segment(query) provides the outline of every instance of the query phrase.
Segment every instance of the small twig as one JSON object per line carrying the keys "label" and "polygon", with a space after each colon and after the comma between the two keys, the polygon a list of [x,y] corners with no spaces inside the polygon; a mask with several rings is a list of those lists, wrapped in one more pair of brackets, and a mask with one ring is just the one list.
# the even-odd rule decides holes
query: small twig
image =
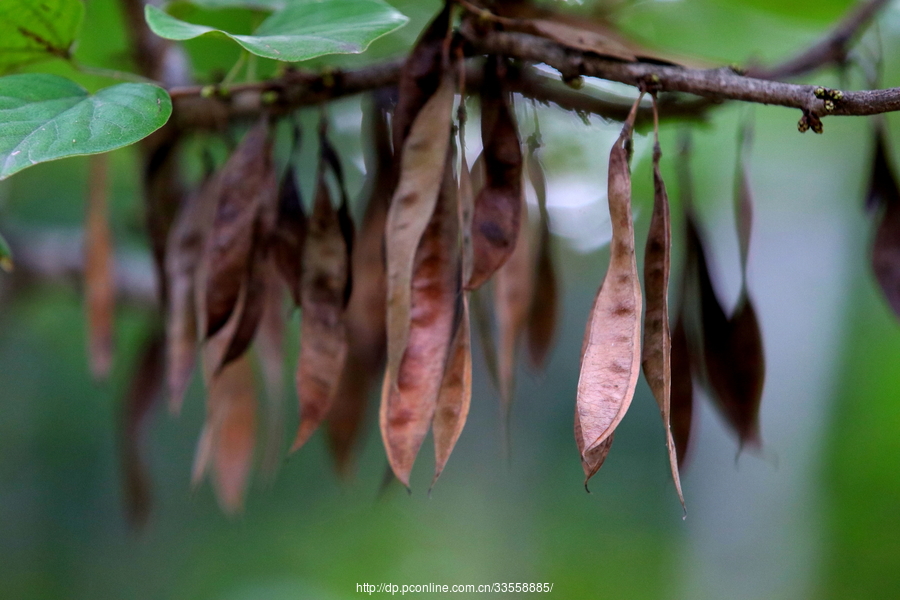
{"label": "small twig", "polygon": [[851,42],[871,21],[878,12],[887,4],[889,0],[868,0],[858,4],[821,40],[789,60],[770,68],[750,68],[746,75],[762,79],[781,79],[795,77],[831,64],[843,64],[846,60]]}
{"label": "small twig", "polygon": [[793,84],[747,77],[739,74],[730,68],[703,70],[636,62],[621,62],[567,49],[549,40],[527,34],[500,32],[475,32],[464,23],[460,31],[476,52],[487,54],[499,54],[531,62],[542,62],[558,70],[564,77],[591,76],[639,87],[645,81],[652,78],[660,91],[688,93],[717,101],[732,100],[789,107],[806,111],[815,116],[833,115],[852,116],[870,115],[900,110],[900,88],[851,92],[844,92],[832,111],[826,111],[824,102],[815,95],[816,86]]}

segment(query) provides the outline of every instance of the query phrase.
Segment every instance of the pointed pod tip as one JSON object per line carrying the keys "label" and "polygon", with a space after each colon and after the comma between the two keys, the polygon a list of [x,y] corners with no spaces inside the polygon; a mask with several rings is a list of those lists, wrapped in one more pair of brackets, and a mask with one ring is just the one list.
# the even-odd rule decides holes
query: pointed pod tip
{"label": "pointed pod tip", "polygon": [[289,450],[288,455],[292,454],[299,450],[307,441],[309,436],[304,434],[302,430],[297,432],[298,433],[294,441]]}

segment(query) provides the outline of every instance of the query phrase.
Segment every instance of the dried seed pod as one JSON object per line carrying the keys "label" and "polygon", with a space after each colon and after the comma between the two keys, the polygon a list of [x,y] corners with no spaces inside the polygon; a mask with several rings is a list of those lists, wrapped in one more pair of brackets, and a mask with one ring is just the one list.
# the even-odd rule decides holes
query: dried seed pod
{"label": "dried seed pod", "polygon": [[879,210],[872,248],[871,261],[875,276],[890,306],[896,315],[900,316],[900,241],[900,188],[891,165],[889,147],[883,125],[876,128],[874,157],[866,199],[866,205],[871,210]]}
{"label": "dried seed pod", "polygon": [[735,315],[728,319],[716,294],[710,275],[705,250],[692,216],[688,217],[688,234],[689,254],[695,256],[700,305],[700,317],[702,336],[704,370],[710,393],[717,406],[738,434],[742,444],[759,445],[758,414],[764,368],[761,339],[755,313],[746,296],[741,300]]}
{"label": "dried seed pod", "polygon": [[88,352],[91,371],[95,379],[102,380],[107,378],[112,367],[115,301],[115,291],[112,237],[108,220],[107,205],[108,155],[102,154],[90,157],[90,184],[88,194],[85,228],[84,275],[88,331]]}
{"label": "dried seed pod", "polygon": [[278,204],[278,212],[270,243],[274,261],[296,305],[300,305],[302,273],[302,255],[307,229],[307,217],[303,208],[302,199],[296,181],[296,174],[293,165],[289,165],[280,185]]}
{"label": "dried seed pod", "polygon": [[585,335],[585,343],[577,396],[577,417],[583,438],[579,443],[583,460],[592,465],[598,461],[594,455],[612,434],[630,405],[634,392],[640,368],[640,322],[642,307],[642,299],[635,257],[634,232],[631,211],[631,185],[628,159],[632,129],[639,99],[633,107],[620,135],[610,152],[608,198],[613,233],[608,270],[593,306]]}
{"label": "dried seed pod", "polygon": [[558,300],[557,278],[551,251],[551,240],[546,193],[546,181],[542,166],[536,154],[537,142],[530,139],[526,162],[528,177],[537,197],[539,212],[539,225],[535,263],[534,292],[527,322],[527,338],[532,367],[541,368],[545,363],[554,339],[557,324]]}
{"label": "dried seed pod", "polygon": [[590,493],[588,486],[588,482],[601,468],[607,457],[614,439],[614,433],[610,435],[601,442],[586,452],[583,443],[584,437],[581,430],[580,421],[576,412],[574,423],[574,432],[578,450],[580,455],[582,467],[585,475],[584,486],[586,491]]}
{"label": "dried seed pod", "polygon": [[491,56],[485,62],[484,81],[481,92],[483,156],[484,164],[484,185],[477,194],[472,220],[473,270],[465,289],[473,290],[483,285],[510,256],[515,248],[521,222],[522,174],[522,154],[510,98],[502,85],[506,74],[506,67],[503,57]]}
{"label": "dried seed pod", "polygon": [[683,467],[689,450],[693,416],[693,386],[691,357],[685,328],[683,315],[679,315],[672,330],[671,339],[671,383],[670,406],[670,430],[674,444],[679,467]]}
{"label": "dried seed pod", "polygon": [[408,340],[395,378],[388,369],[382,391],[380,426],[389,462],[397,478],[407,487],[414,460],[431,425],[441,387],[441,381],[449,351],[459,293],[457,185],[454,174],[454,155],[448,151],[445,161],[443,183],[433,213],[416,252],[411,282]]}
{"label": "dried seed pod", "polygon": [[311,436],[326,417],[334,399],[347,352],[347,336],[345,318],[346,297],[349,275],[349,256],[346,238],[338,214],[333,206],[325,179],[326,164],[321,164],[319,172],[314,210],[310,218],[304,253],[303,282],[301,300],[301,338],[300,355],[297,370],[297,383],[301,420],[292,451],[299,449]]}
{"label": "dried seed pod", "polygon": [[431,486],[433,487],[443,471],[461,433],[468,415],[472,392],[472,364],[468,298],[464,292],[460,297],[461,311],[451,345],[443,378],[432,425],[435,448],[435,471]]}
{"label": "dried seed pod", "polygon": [[[498,339],[498,368],[501,402],[501,416],[504,423],[508,420],[510,407],[514,393],[514,385],[516,358],[519,342],[526,328],[529,311],[532,305],[534,293],[534,264],[531,233],[528,227],[521,227],[515,249],[509,258],[497,271],[494,280],[494,312],[497,321]],[[524,196],[520,199],[522,215],[527,221],[527,211]]]}
{"label": "dried seed pod", "polygon": [[[666,438],[666,443],[672,476],[681,503],[684,508],[684,499],[681,486],[675,442],[671,429],[671,392],[672,382],[668,300],[671,242],[671,230],[668,197],[659,166],[661,154],[658,138],[658,118],[655,129],[655,142],[653,154],[654,206],[646,244],[644,270],[646,309],[644,327],[642,366],[645,377],[656,399],[662,417]],[[654,115],[656,115],[656,102],[654,97]]]}
{"label": "dried seed pod", "polygon": [[357,240],[352,250],[352,266],[353,288],[346,312],[348,347],[347,356],[335,399],[328,418],[328,433],[329,445],[339,471],[344,474],[349,471],[353,448],[357,444],[370,390],[377,380],[383,366],[386,348],[386,283],[384,239],[388,209],[395,184],[395,172],[386,112],[380,105],[364,114],[367,129],[372,131],[373,142],[371,152],[367,153],[367,180],[364,195],[369,199]]}
{"label": "dried seed pod", "polygon": [[392,118],[394,152],[399,153],[405,142],[418,115],[431,97],[441,85],[443,71],[442,66],[445,44],[449,31],[452,3],[446,3],[441,11],[423,32],[406,61],[402,70],[398,87],[399,92],[397,105]]}
{"label": "dried seed pod", "polygon": [[213,468],[213,483],[219,503],[223,511],[233,515],[241,510],[250,475],[256,436],[256,399],[252,366],[248,355],[244,354],[213,376],[208,393],[206,421],[199,441],[193,469],[192,482],[196,486],[209,468]]}
{"label": "dried seed pod", "polygon": [[284,433],[284,384],[286,311],[285,302],[285,286],[273,261],[265,263],[265,287],[262,314],[254,344],[264,384],[266,404],[264,426],[264,440],[261,459],[262,471],[270,481],[274,478],[282,459],[282,452]]}
{"label": "dried seed pod", "polygon": [[194,367],[198,342],[198,329],[195,299],[195,277],[213,220],[219,196],[219,182],[217,178],[206,179],[198,191],[186,197],[170,233],[165,252],[165,269],[167,281],[166,324],[167,363],[166,372],[170,411],[175,415],[180,412],[184,394]]}
{"label": "dried seed pod", "polygon": [[446,162],[449,151],[451,116],[455,86],[452,76],[446,75],[437,91],[422,109],[414,122],[402,151],[400,172],[397,189],[393,196],[387,218],[385,243],[387,267],[387,367],[389,379],[395,380],[408,340],[411,315],[411,284],[416,251],[434,212],[445,176]]}
{"label": "dried seed pod", "polygon": [[250,130],[225,164],[215,176],[220,194],[212,227],[197,276],[196,290],[202,337],[209,337],[223,327],[230,317],[248,273],[257,233],[258,221],[276,202],[278,186],[271,154],[272,150],[268,121],[264,118]]}

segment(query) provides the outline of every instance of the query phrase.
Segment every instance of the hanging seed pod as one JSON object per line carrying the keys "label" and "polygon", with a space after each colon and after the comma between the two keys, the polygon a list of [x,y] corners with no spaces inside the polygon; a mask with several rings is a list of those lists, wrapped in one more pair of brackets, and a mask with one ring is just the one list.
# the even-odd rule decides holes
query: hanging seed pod
{"label": "hanging seed pod", "polygon": [[251,129],[216,176],[220,195],[217,205],[214,219],[195,284],[197,299],[197,313],[200,317],[201,335],[204,339],[214,334],[225,325],[231,315],[248,274],[257,230],[257,223],[264,206],[275,206],[278,186],[271,154],[272,150],[268,121],[264,118]]}
{"label": "hanging seed pod", "polygon": [[296,173],[293,165],[289,165],[279,188],[278,212],[270,243],[273,259],[296,305],[300,305],[303,258],[302,254],[308,225],[299,189],[296,182]]}
{"label": "hanging seed pod", "polygon": [[166,378],[169,397],[169,409],[174,414],[179,414],[185,392],[194,368],[198,343],[198,328],[195,298],[195,283],[196,275],[212,224],[220,192],[220,178],[208,176],[198,191],[187,196],[171,230],[165,252],[165,269],[167,281],[166,324],[166,337],[167,353]]}
{"label": "hanging seed pod", "polygon": [[485,63],[484,80],[481,92],[483,157],[484,165],[484,184],[476,196],[472,223],[473,271],[465,289],[473,290],[483,285],[510,256],[515,248],[521,222],[522,190],[522,154],[510,98],[502,85],[506,75],[506,67],[503,57],[491,56]]}
{"label": "hanging seed pod", "polygon": [[261,466],[264,474],[270,482],[274,479],[282,459],[284,431],[284,384],[286,312],[285,299],[285,286],[273,261],[265,263],[265,286],[262,315],[254,342],[254,346],[264,384],[265,396],[264,442],[262,446]]}
{"label": "hanging seed pod", "polygon": [[688,216],[688,238],[689,252],[696,256],[696,264],[699,295],[704,369],[711,396],[720,410],[738,434],[742,444],[759,444],[758,413],[763,371],[762,352],[758,326],[752,306],[744,301],[731,320],[727,317],[715,292],[708,268],[706,253],[693,217]]}
{"label": "hanging seed pod", "polygon": [[454,174],[455,155],[452,151],[447,153],[442,186],[433,213],[416,252],[411,281],[410,307],[407,343],[395,379],[388,370],[385,376],[380,411],[380,426],[389,462],[397,478],[408,488],[410,474],[416,456],[432,422],[441,388],[441,382],[453,334],[459,289],[457,185]]}
{"label": "hanging seed pod", "polygon": [[578,443],[584,461],[595,472],[601,446],[609,439],[630,405],[634,392],[640,368],[640,325],[642,299],[635,257],[634,232],[631,211],[631,185],[629,165],[629,149],[633,125],[640,99],[637,100],[610,154],[609,167],[608,199],[613,232],[608,270],[593,306],[586,331],[581,371],[578,384],[576,413],[582,438]]}
{"label": "hanging seed pod", "polygon": [[158,283],[158,291],[161,305],[164,305],[168,297],[166,270],[166,247],[176,217],[187,195],[183,188],[180,171],[183,160],[180,144],[181,134],[177,128],[170,127],[159,130],[147,138],[144,144],[146,160],[143,181],[145,208],[145,222]]}
{"label": "hanging seed pod", "polygon": [[108,155],[102,154],[90,157],[90,184],[88,194],[85,230],[84,269],[85,295],[87,314],[88,352],[91,371],[95,379],[102,380],[107,378],[112,367],[115,301],[115,289],[112,238],[108,220],[107,202],[108,186]]}
{"label": "hanging seed pod", "polygon": [[406,61],[402,70],[398,87],[398,101],[392,117],[394,151],[399,153],[409,135],[414,122],[423,108],[442,83],[442,66],[445,44],[449,31],[452,3],[445,3],[443,9],[423,32]]}
{"label": "hanging seed pod", "polygon": [[[516,359],[520,339],[526,328],[528,315],[534,297],[534,262],[531,235],[528,226],[520,228],[515,249],[507,261],[497,270],[493,286],[494,305],[498,334],[498,369],[501,403],[501,418],[504,423],[508,422],[510,407],[513,400]],[[527,220],[527,209],[523,195],[520,199],[522,219]]]}
{"label": "hanging seed pod", "polygon": [[395,185],[395,169],[386,112],[380,99],[373,108],[364,113],[365,129],[372,131],[372,145],[366,157],[368,175],[364,195],[368,200],[360,231],[352,253],[353,288],[346,312],[348,347],[347,356],[335,399],[328,418],[328,433],[329,445],[339,472],[346,474],[349,470],[353,449],[358,443],[369,394],[382,370],[386,351],[386,279],[384,245],[385,226],[391,198]]}
{"label": "hanging seed pod", "polygon": [[467,420],[472,396],[472,365],[468,299],[464,292],[460,297],[461,309],[444,372],[432,426],[435,448],[435,471],[431,486],[433,487],[443,471]]}
{"label": "hanging seed pod", "polygon": [[642,362],[643,372],[660,409],[666,436],[666,443],[673,481],[683,509],[685,504],[681,485],[675,443],[671,430],[671,392],[672,382],[668,300],[671,242],[671,232],[668,196],[660,169],[661,151],[658,138],[658,119],[655,95],[653,99],[654,121],[653,178],[654,182],[654,204],[645,252],[644,272],[646,307]]}
{"label": "hanging seed pod", "polygon": [[120,447],[123,476],[123,492],[129,523],[138,528],[146,523],[151,507],[151,482],[147,467],[141,457],[142,448],[146,443],[148,423],[154,408],[161,395],[164,355],[164,341],[161,332],[155,331],[144,343],[136,365],[123,403]]}
{"label": "hanging seed pod", "polygon": [[387,267],[387,368],[389,379],[395,382],[400,363],[407,345],[411,315],[411,285],[416,252],[423,234],[433,215],[445,174],[450,139],[451,117],[455,86],[452,76],[446,74],[439,88],[417,116],[402,150],[399,180],[387,217],[385,246]]}
{"label": "hanging seed pod", "polygon": [[888,142],[883,125],[876,127],[873,162],[866,200],[867,207],[871,210],[880,210],[873,240],[871,259],[873,271],[888,303],[896,315],[900,316],[900,188],[891,165]]}
{"label": "hanging seed pod", "polygon": [[528,145],[529,149],[526,161],[528,178],[535,192],[539,210],[539,224],[535,264],[534,292],[527,321],[527,342],[532,366],[537,369],[542,368],[545,364],[555,336],[558,314],[558,292],[557,279],[551,251],[551,240],[546,192],[546,181],[542,165],[536,154],[539,143],[535,138],[530,138]]}
{"label": "hanging seed pod", "polygon": [[586,492],[591,493],[588,484],[589,480],[599,471],[606,459],[611,448],[614,438],[614,433],[610,435],[601,442],[586,452],[583,443],[584,438],[582,432],[579,419],[576,412],[574,430],[578,450],[581,458],[582,467],[585,475],[584,485]]}
{"label": "hanging seed pod", "polygon": [[679,468],[683,467],[688,453],[692,428],[693,410],[693,386],[691,357],[685,328],[683,315],[679,314],[671,334],[671,383],[670,406],[670,431],[674,444]]}
{"label": "hanging seed pod", "polygon": [[248,355],[244,355],[227,365],[211,379],[207,400],[207,417],[198,445],[193,468],[192,481],[195,487],[211,467],[213,471],[213,483],[217,498],[223,511],[232,516],[242,509],[244,496],[249,480],[256,437],[256,399],[252,366]]}
{"label": "hanging seed pod", "polygon": [[[331,161],[325,158],[326,150],[320,165],[314,209],[310,218],[304,253],[303,282],[301,300],[301,336],[300,355],[297,370],[297,384],[301,422],[291,451],[295,451],[305,444],[326,417],[334,400],[347,352],[347,339],[345,312],[349,282],[349,252],[345,227],[333,206],[325,179],[325,168],[333,168]],[[321,138],[323,148],[327,148],[324,134]]]}

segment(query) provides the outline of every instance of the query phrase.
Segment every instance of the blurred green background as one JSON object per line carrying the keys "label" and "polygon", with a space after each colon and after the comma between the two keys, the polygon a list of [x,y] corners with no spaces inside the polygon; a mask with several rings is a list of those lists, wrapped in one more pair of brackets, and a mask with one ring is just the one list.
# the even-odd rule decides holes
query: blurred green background
{"label": "blurred green background", "polygon": [[[824,136],[797,134],[795,110],[728,106],[712,111],[707,122],[693,127],[695,190],[727,304],[736,300],[738,281],[731,192],[738,125],[752,116],[757,129],[749,168],[757,211],[748,278],[764,334],[768,372],[761,414],[764,447],[761,454],[736,457],[737,445],[703,397],[684,483],[689,517],[683,521],[668,469],[658,410],[643,381],[607,462],[586,494],[571,430],[580,343],[590,304],[605,269],[609,228],[605,205],[605,160],[619,126],[540,107],[557,260],[564,289],[558,342],[546,374],[520,370],[508,461],[501,448],[496,396],[476,354],[475,393],[469,422],[441,480],[428,497],[432,458],[428,440],[413,472],[411,496],[396,487],[377,494],[386,463],[372,412],[355,477],[343,482],[333,473],[322,435],[285,462],[272,485],[255,478],[242,516],[230,520],[220,513],[208,484],[192,492],[189,481],[194,448],[204,415],[201,385],[195,381],[181,418],[155,413],[150,439],[154,509],[144,530],[130,530],[123,512],[116,426],[129,371],[152,317],[139,307],[119,306],[114,375],[106,385],[93,384],[87,369],[82,298],[72,284],[28,288],[0,303],[0,597],[15,599],[333,599],[357,597],[356,584],[549,582],[559,598],[733,599],[897,598],[900,591],[900,326],[875,285],[867,259],[871,227],[862,205],[871,156],[871,123],[861,118],[826,119]],[[852,4],[846,1],[684,0],[614,3],[611,13],[627,31],[650,44],[724,63],[774,62],[816,39]],[[0,184],[0,229],[78,228],[82,220],[88,161],[71,159],[31,168]],[[89,0],[78,57],[87,64],[128,69],[124,35],[113,0]],[[113,153],[112,216],[117,245],[129,251],[144,248],[134,151]],[[861,56],[883,53],[884,87],[900,84],[900,7],[889,7],[861,42]],[[337,59],[337,65],[362,64],[406,49],[437,6],[435,2],[393,1],[412,21],[407,27],[376,43],[368,54]],[[348,169],[359,164],[359,98],[332,106],[333,132]],[[638,237],[646,233],[652,199],[648,136],[640,135],[633,165]],[[229,68],[238,53],[223,40],[201,39],[188,45],[202,78]],[[678,192],[671,162],[683,125],[668,123],[662,131],[664,173],[677,206]],[[834,71],[819,72],[809,82],[863,87],[859,69],[851,69],[844,85]],[[519,103],[523,137],[532,131],[531,107]],[[894,140],[900,140],[900,121],[888,117]],[[73,74],[60,63],[33,68]],[[351,188],[360,189],[361,165],[351,175]],[[111,82],[78,76],[89,87]],[[478,149],[473,126],[470,159]],[[213,16],[241,20],[240,13]]]}

